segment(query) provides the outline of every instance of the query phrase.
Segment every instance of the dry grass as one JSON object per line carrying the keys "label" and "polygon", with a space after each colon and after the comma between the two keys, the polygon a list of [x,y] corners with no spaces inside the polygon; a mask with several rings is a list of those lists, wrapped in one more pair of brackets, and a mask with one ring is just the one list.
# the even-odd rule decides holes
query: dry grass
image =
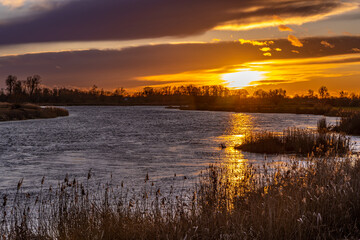
{"label": "dry grass", "polygon": [[61,116],[68,116],[69,114],[67,110],[65,109],[49,107],[44,108],[40,108],[39,106],[32,104],[24,103],[26,104],[17,104],[1,103],[0,106],[0,121],[23,120],[29,119],[46,118],[53,118]]}
{"label": "dry grass", "polygon": [[343,112],[341,115],[340,121],[332,128],[332,130],[338,132],[342,132],[351,135],[360,135],[360,112]]}
{"label": "dry grass", "polygon": [[290,128],[285,130],[284,130],[282,134],[264,131],[259,133],[251,133],[246,135],[243,141],[240,145],[235,146],[235,149],[256,153],[279,154],[284,154],[288,153],[306,156],[310,155],[323,156],[327,154],[338,155],[345,155],[349,153],[351,149],[351,144],[349,139],[343,135],[323,132],[316,132],[306,129]]}
{"label": "dry grass", "polygon": [[35,196],[22,193],[20,181],[17,192],[10,202],[10,196],[3,196],[1,223],[1,236],[6,239],[351,239],[360,238],[360,159],[338,159],[328,158],[326,159],[310,159],[306,165],[294,162],[281,169],[271,170],[265,166],[261,168],[231,168],[212,166],[201,176],[198,186],[186,194],[175,194],[175,192],[163,195],[160,190],[152,187],[150,183],[146,183],[145,190],[139,194],[131,193],[122,186],[116,187],[112,184],[106,184],[96,190],[89,188],[75,180],[66,179],[55,189],[45,190],[41,188]]}

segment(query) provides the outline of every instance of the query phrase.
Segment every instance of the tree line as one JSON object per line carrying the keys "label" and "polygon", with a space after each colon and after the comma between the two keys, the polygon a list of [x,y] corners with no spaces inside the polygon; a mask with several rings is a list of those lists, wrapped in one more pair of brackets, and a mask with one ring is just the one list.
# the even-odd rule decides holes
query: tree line
{"label": "tree line", "polygon": [[28,76],[25,80],[19,80],[15,75],[9,75],[5,80],[6,89],[0,89],[0,101],[15,102],[29,102],[43,104],[112,104],[116,105],[141,104],[159,104],[163,105],[178,104],[193,104],[197,102],[210,102],[220,98],[224,102],[233,102],[239,104],[252,104],[256,103],[261,104],[273,104],[278,105],[286,102],[288,103],[292,101],[301,102],[305,104],[315,103],[329,104],[333,106],[360,106],[360,96],[350,92],[340,91],[338,96],[331,96],[326,86],[321,87],[316,91],[309,89],[306,94],[289,97],[285,89],[274,89],[266,91],[259,88],[251,94],[245,89],[230,89],[220,85],[204,86],[187,85],[179,86],[166,86],[157,88],[151,87],[146,87],[139,91],[132,93],[121,87],[111,91],[102,89],[94,85],[89,89],[79,89],[60,87],[50,88],[43,86],[39,75]]}

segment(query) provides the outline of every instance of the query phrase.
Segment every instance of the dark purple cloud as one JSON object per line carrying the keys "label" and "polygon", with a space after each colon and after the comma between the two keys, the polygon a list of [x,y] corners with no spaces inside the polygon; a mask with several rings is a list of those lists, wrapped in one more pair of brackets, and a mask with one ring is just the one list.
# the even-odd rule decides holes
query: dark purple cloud
{"label": "dark purple cloud", "polygon": [[[250,44],[241,44],[237,42],[227,42],[208,44],[188,44],[148,46],[128,48],[120,51],[114,50],[101,51],[97,50],[66,52],[33,54],[14,56],[0,57],[0,85],[4,86],[1,79],[5,79],[7,75],[12,74],[24,79],[27,75],[39,74],[44,78],[43,83],[50,86],[65,86],[88,87],[94,84],[106,88],[113,88],[122,86],[126,88],[155,84],[160,82],[147,82],[136,80],[137,77],[167,74],[174,74],[189,71],[224,68],[248,62],[274,59],[307,58],[329,56],[343,54],[353,54],[352,48],[360,48],[360,37],[339,37],[335,38],[317,38],[301,39],[304,45],[298,54],[290,52],[295,48],[286,39],[276,40],[274,44],[270,46],[272,49],[281,48],[281,52],[271,50],[272,58],[265,57],[259,46],[254,46]],[[321,45],[321,41],[332,42],[336,47],[328,48]],[[343,61],[330,59],[327,63],[336,61],[340,64]],[[357,57],[350,61],[358,61]]]}
{"label": "dark purple cloud", "polygon": [[[45,13],[27,19],[23,19],[11,24],[0,26],[0,44],[10,44],[35,42],[68,41],[109,40],[123,40],[172,36],[183,36],[201,33],[225,22],[232,21],[239,21],[243,23],[249,23],[266,17],[270,18],[275,15],[282,17],[291,16],[303,17],[329,13],[345,5],[339,0],[317,0],[311,1],[303,0],[203,0],[75,0]],[[258,7],[256,11],[243,11],[253,8]]]}

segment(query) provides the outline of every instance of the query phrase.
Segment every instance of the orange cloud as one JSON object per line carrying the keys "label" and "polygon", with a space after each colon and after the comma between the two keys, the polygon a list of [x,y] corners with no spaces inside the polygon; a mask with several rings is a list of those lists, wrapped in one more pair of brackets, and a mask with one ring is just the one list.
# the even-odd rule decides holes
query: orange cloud
{"label": "orange cloud", "polygon": [[280,52],[283,50],[280,48],[275,48],[275,51]]}
{"label": "orange cloud", "polygon": [[262,54],[265,56],[270,57],[272,56],[272,54],[267,52],[267,53]]}
{"label": "orange cloud", "polygon": [[335,45],[328,43],[330,42],[325,41],[321,41],[321,44],[326,47],[330,48],[334,48],[335,46]]}
{"label": "orange cloud", "polygon": [[242,44],[250,44],[254,46],[267,46],[275,43],[273,42],[275,41],[257,41],[251,40],[239,39],[238,41]]}
{"label": "orange cloud", "polygon": [[289,35],[288,37],[288,41],[291,42],[292,45],[298,47],[303,47],[303,45],[299,39],[293,35]]}
{"label": "orange cloud", "polygon": [[299,54],[300,52],[296,50],[292,50],[291,52]]}
{"label": "orange cloud", "polygon": [[360,49],[358,48],[352,48],[352,51],[360,53]]}
{"label": "orange cloud", "polygon": [[264,48],[260,48],[260,51],[266,52],[271,51],[271,48],[267,47],[262,47]]}
{"label": "orange cloud", "polygon": [[278,27],[279,31],[287,31],[292,32],[293,31],[290,27],[283,25],[279,25]]}

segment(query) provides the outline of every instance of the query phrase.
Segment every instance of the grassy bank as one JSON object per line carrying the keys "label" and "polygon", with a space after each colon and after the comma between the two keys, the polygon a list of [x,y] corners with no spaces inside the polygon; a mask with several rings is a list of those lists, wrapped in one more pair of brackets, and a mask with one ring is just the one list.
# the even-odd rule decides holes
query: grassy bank
{"label": "grassy bank", "polygon": [[235,146],[235,149],[256,153],[279,154],[287,154],[308,155],[323,156],[327,154],[338,155],[345,155],[349,153],[351,149],[351,144],[349,139],[342,135],[331,133],[316,132],[305,129],[290,128],[285,130],[280,134],[269,132],[250,133],[246,135],[243,141],[240,145]]}
{"label": "grassy bank", "polygon": [[104,184],[96,190],[86,188],[88,183],[82,184],[77,181],[67,179],[55,189],[46,190],[41,187],[36,195],[22,194],[20,181],[17,192],[10,202],[10,196],[2,196],[1,213],[1,236],[7,239],[354,239],[360,237],[360,159],[339,160],[331,158],[318,160],[310,159],[306,165],[293,162],[282,169],[271,171],[265,167],[260,169],[251,167],[231,168],[211,166],[202,176],[197,187],[185,194],[168,193],[164,195],[160,189],[154,189],[148,181],[144,191],[139,194],[132,194],[121,185],[117,187],[113,184]]}
{"label": "grassy bank", "polygon": [[67,110],[65,109],[52,107],[48,107],[42,108],[36,105],[32,104],[20,104],[4,103],[0,103],[0,121],[24,120],[30,119],[47,118],[53,118],[63,116],[68,116],[69,114]]}

